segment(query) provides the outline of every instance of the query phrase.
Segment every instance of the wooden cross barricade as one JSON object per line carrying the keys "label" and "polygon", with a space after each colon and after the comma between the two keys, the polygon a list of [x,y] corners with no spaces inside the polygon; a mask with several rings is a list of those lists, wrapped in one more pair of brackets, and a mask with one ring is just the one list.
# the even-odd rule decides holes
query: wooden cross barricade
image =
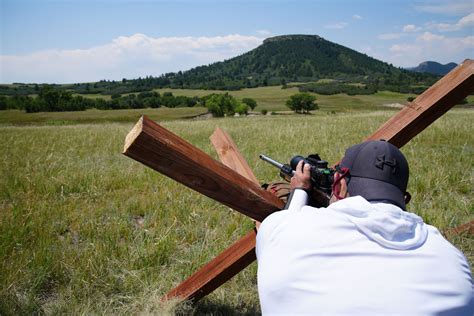
{"label": "wooden cross barricade", "polygon": [[[262,189],[252,171],[229,135],[218,128],[211,137],[211,141],[217,151],[222,163],[215,160],[205,153],[146,117],[144,115],[126,137],[123,153],[153,169],[257,221],[262,221],[270,214],[281,209],[284,203],[274,195]],[[385,139],[400,148],[464,98],[474,92],[474,60],[466,60],[416,98],[413,102],[409,103],[365,140]],[[256,231],[252,230],[168,293],[163,299],[177,298],[196,301],[210,293],[246,267],[255,260],[255,243]]]}

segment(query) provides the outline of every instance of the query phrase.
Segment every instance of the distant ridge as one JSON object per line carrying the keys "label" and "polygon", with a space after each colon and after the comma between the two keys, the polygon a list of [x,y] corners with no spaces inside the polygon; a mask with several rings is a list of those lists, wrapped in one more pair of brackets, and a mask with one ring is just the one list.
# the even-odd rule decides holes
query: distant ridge
{"label": "distant ridge", "polygon": [[167,74],[162,77],[164,84],[170,87],[231,90],[261,86],[285,84],[291,82],[314,82],[320,79],[331,79],[342,82],[369,83],[378,87],[380,83],[391,86],[409,85],[413,83],[433,79],[426,74],[415,74],[404,69],[398,68],[354,50],[326,40],[318,35],[282,35],[265,39],[262,45],[246,53],[222,62],[218,62],[205,66],[200,66],[187,71]]}
{"label": "distant ridge", "polygon": [[[211,90],[238,90],[244,88],[281,85],[286,88],[290,84],[304,90],[322,94],[346,93],[351,94],[370,94],[380,90],[385,90],[404,93],[419,93],[438,80],[439,76],[422,72],[414,72],[399,68],[318,36],[297,34],[277,36],[265,39],[261,45],[251,51],[227,60],[197,67],[190,70],[164,74],[158,77],[148,76],[136,79],[124,79],[120,81],[111,81],[103,80],[93,83],[80,83],[64,86],[70,91],[81,94],[97,94],[116,95],[149,91],[160,88],[204,89]],[[22,94],[26,95],[37,93],[38,85],[31,84],[12,87],[0,87],[0,94],[9,95]]]}
{"label": "distant ridge", "polygon": [[453,62],[444,65],[434,61],[427,61],[420,63],[417,67],[409,68],[408,69],[408,70],[416,72],[428,73],[438,75],[445,75],[457,66],[457,64]]}
{"label": "distant ridge", "polygon": [[171,81],[182,83],[183,86],[197,88],[250,87],[281,84],[282,82],[301,81],[314,81],[320,79],[360,80],[368,76],[375,78],[397,75],[406,71],[393,66],[341,45],[328,41],[317,35],[283,35],[266,39],[260,46],[246,53],[228,60],[194,68],[184,72],[180,72],[174,75]]}

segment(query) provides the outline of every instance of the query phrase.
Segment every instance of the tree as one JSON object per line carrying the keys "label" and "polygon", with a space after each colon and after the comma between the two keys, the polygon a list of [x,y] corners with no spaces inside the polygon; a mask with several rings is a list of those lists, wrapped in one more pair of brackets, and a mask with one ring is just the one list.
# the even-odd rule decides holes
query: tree
{"label": "tree", "polygon": [[0,96],[0,110],[6,110],[8,107],[8,102],[7,97],[4,96]]}
{"label": "tree", "polygon": [[[244,107],[240,108],[239,107],[241,103],[232,96],[227,93],[225,94],[213,94],[208,97],[205,97],[205,105],[213,116],[217,117],[221,117],[225,115],[230,116],[234,115],[237,109],[240,111],[246,112]],[[248,107],[247,110],[248,113]]]}
{"label": "tree", "polygon": [[253,109],[257,106],[257,102],[254,99],[250,98],[245,98],[241,100],[243,101],[242,102],[250,107],[251,110],[255,110]]}
{"label": "tree", "polygon": [[235,112],[241,115],[247,115],[248,113],[249,107],[250,106],[244,103],[239,103],[239,105],[235,108]]}
{"label": "tree", "polygon": [[319,108],[315,102],[316,98],[308,93],[298,93],[292,96],[287,100],[286,104],[289,108],[297,113],[308,113],[312,110],[314,110],[319,109]]}

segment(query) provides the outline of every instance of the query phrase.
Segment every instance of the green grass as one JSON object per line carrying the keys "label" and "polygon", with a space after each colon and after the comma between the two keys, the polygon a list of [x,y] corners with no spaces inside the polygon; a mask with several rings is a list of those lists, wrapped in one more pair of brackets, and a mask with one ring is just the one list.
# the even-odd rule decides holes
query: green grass
{"label": "green grass", "polygon": [[98,93],[96,94],[85,94],[73,93],[73,96],[81,96],[85,98],[95,99],[100,98],[98,99],[103,99],[109,101],[107,100],[111,100],[111,95],[106,95]]}
{"label": "green grass", "polygon": [[0,111],[0,124],[15,125],[34,125],[38,124],[49,125],[62,125],[92,123],[121,122],[136,122],[141,115],[146,115],[154,120],[163,121],[190,118],[207,112],[207,109],[200,107],[195,107],[191,108],[160,108],[154,109],[150,108],[144,109],[108,110],[99,110],[93,109],[85,111],[69,112],[51,112],[25,113],[24,111],[14,110]]}
{"label": "green grass", "polygon": [[[314,94],[317,98],[316,102],[322,111],[352,111],[385,109],[384,104],[400,103],[405,104],[408,96],[413,95],[384,91],[372,95],[360,96],[349,96],[345,94],[329,95],[330,96]],[[239,91],[229,91],[228,93],[239,99],[247,97],[255,99],[258,105],[254,111],[260,111],[264,109],[268,111],[286,111],[290,110],[286,106],[286,102],[291,95],[298,93],[298,89],[294,88],[282,89],[281,86],[272,86],[270,87],[263,87],[247,89],[243,89]],[[177,96],[197,96],[201,97],[213,93],[225,93],[224,91],[210,90],[171,89],[156,89],[159,93],[170,92]]]}
{"label": "green grass", "polygon": [[[92,110],[73,112],[52,112],[26,113],[22,111],[14,110],[0,111],[0,124],[19,125],[60,125],[113,122],[135,122],[142,114],[147,115],[154,120],[163,121],[173,120],[193,117],[206,112],[206,108],[200,107],[192,108],[175,108],[111,110]],[[373,95],[361,96],[349,96],[345,94],[339,94],[327,96],[317,95],[317,100],[320,110],[315,112],[316,115],[324,115],[328,112],[353,112],[381,110],[394,110],[383,105],[386,104],[405,103],[408,95],[383,91]],[[253,98],[259,103],[254,112],[259,112],[264,109],[270,112],[291,113],[286,105],[286,100],[292,95],[298,92],[297,88],[282,89],[276,86],[255,88],[228,92],[239,99],[247,97]],[[170,92],[177,96],[197,96],[201,97],[213,93],[224,93],[223,91],[205,90],[171,89],[160,89],[159,93]],[[88,98],[92,95],[83,95]]]}
{"label": "green grass", "polygon": [[[25,113],[21,111],[0,111],[0,124],[21,125],[35,124],[56,125],[87,123],[122,122],[134,122],[143,114],[150,116],[153,120],[164,121],[193,117],[206,112],[205,108],[197,107],[195,108],[177,108],[173,109],[163,108],[156,109],[118,110],[105,111],[91,110],[78,112],[34,113]],[[314,113],[320,115],[330,112],[346,112],[375,111],[394,110],[386,105],[401,103],[405,104],[408,97],[414,95],[383,91],[370,95],[364,95],[350,96],[346,94],[326,95],[313,94],[317,97],[316,101],[320,109]],[[284,114],[291,113],[285,103],[291,95],[298,93],[298,88],[281,89],[281,86],[272,86],[247,89],[232,91],[228,93],[239,99],[252,98],[256,100],[258,104],[254,111],[258,113],[262,110]],[[197,96],[201,97],[213,93],[225,93],[225,91],[211,90],[169,89],[156,89],[159,93],[171,92],[176,96]],[[462,105],[470,109],[474,103],[474,96],[468,96],[468,105]],[[110,100],[110,96],[98,95],[81,95],[88,98],[99,97]]]}
{"label": "green grass", "polygon": [[[176,313],[254,314],[259,312],[255,263],[195,306],[159,303],[161,296],[252,228],[252,222],[246,217],[194,192],[121,154],[125,136],[132,127],[133,123],[105,123],[58,126],[0,126],[0,142],[4,145],[0,157],[0,314],[99,314]],[[391,116],[393,111],[334,114],[275,116],[162,122],[164,126],[215,157],[208,138],[217,125],[231,134],[260,181],[278,180],[277,170],[257,159],[259,154],[264,153],[280,161],[286,161],[294,155],[317,152],[331,163],[341,158],[346,147],[361,140]],[[452,110],[402,149],[411,164],[411,179],[409,185],[413,200],[409,208],[442,230],[473,220],[474,154],[473,110]],[[472,236],[463,235],[452,239],[455,245],[463,250],[472,264],[474,259]]]}

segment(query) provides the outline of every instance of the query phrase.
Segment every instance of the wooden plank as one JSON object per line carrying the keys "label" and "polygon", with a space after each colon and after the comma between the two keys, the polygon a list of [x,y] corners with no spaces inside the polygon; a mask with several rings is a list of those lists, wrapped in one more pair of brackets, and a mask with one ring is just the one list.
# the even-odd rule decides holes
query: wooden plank
{"label": "wooden plank", "polygon": [[474,220],[471,221],[453,228],[448,229],[444,231],[444,234],[449,235],[458,235],[466,233],[466,234],[474,236]]}
{"label": "wooden plank", "polygon": [[216,150],[221,161],[225,165],[237,172],[251,181],[259,185],[259,182],[252,171],[247,162],[238,149],[238,148],[233,140],[226,132],[219,128],[216,128],[214,132],[210,138],[211,142]]}
{"label": "wooden plank", "polygon": [[246,267],[256,259],[255,248],[256,231],[251,231],[228,248],[218,256],[204,266],[183,282],[169,292],[163,299],[169,299],[178,297],[183,300],[189,300],[196,301],[212,292]]}
{"label": "wooden plank", "polygon": [[[211,261],[202,267],[168,293],[163,299],[168,299],[178,297],[182,300],[189,300],[196,301],[210,293],[241,271],[256,259],[255,252],[255,242],[256,232],[252,230]],[[210,139],[217,152],[222,163],[253,182],[258,185],[258,180],[230,136],[220,128],[216,128]]]}
{"label": "wooden plank", "polygon": [[405,107],[397,114],[390,119],[366,140],[372,140],[385,139],[400,148],[413,138],[464,98],[474,91],[474,60],[466,60],[450,72]]}
{"label": "wooden plank", "polygon": [[[463,98],[473,91],[474,85],[472,81],[473,67],[473,63],[471,59],[466,61],[440,80],[431,88],[417,98],[411,105],[402,110],[370,136],[366,139],[385,139],[400,147],[406,143],[448,110]],[[225,264],[220,261],[223,258],[227,257],[228,252],[233,254],[233,259],[226,262],[235,262],[231,265],[233,270],[232,275],[233,276],[248,265],[246,254],[254,253],[253,249],[254,245],[250,247],[249,240],[251,237],[251,232],[243,238],[235,243],[222,254],[200,270],[212,270],[213,267],[219,267],[219,269],[226,269]],[[176,291],[168,293],[169,297],[180,296],[184,288],[188,287],[192,287],[193,282],[187,284]],[[201,293],[199,289],[194,289],[195,292],[201,294],[192,296],[194,300],[201,297],[204,292],[211,292],[210,287]],[[226,280],[221,278],[215,284],[211,279],[207,282],[215,285],[219,283],[223,284]],[[471,231],[472,223],[469,223],[461,228]],[[245,258],[242,264],[238,263],[240,257]],[[221,277],[230,274],[216,273]],[[435,110],[430,108],[435,106]],[[252,251],[248,250],[252,247]]]}
{"label": "wooden plank", "polygon": [[162,127],[145,116],[144,115],[126,137],[124,149],[124,154],[169,177],[191,188],[258,221],[262,221],[267,216],[273,212],[282,208],[284,203],[271,193],[264,190],[258,185],[212,158],[204,152]]}

